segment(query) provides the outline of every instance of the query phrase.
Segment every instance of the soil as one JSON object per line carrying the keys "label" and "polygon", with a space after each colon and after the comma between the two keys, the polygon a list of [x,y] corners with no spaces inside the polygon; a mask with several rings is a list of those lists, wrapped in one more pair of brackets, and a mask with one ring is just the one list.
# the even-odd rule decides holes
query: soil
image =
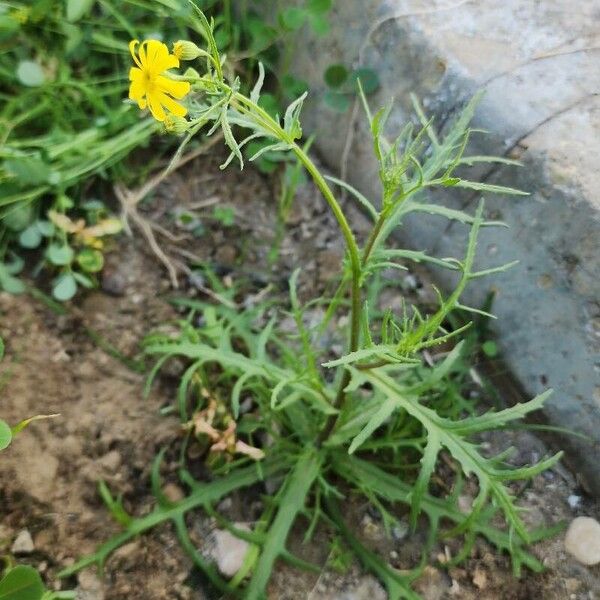
{"label": "soil", "polygon": [[[244,280],[254,291],[283,289],[292,269],[302,266],[301,291],[305,299],[328,287],[341,263],[342,247],[315,191],[308,184],[300,189],[278,260],[271,266],[268,260],[276,211],[271,180],[248,168],[242,176],[231,168],[224,173],[218,170],[219,156],[199,160],[171,176],[142,207],[143,215],[179,237],[157,237],[167,253],[183,270],[181,291],[173,293],[166,273],[141,236],[121,237],[110,254],[101,289],[84,294],[61,316],[31,294],[17,297],[0,293],[1,335],[7,343],[7,356],[2,366],[2,418],[13,424],[28,415],[61,413],[57,418],[32,424],[1,457],[0,476],[0,553],[10,555],[14,539],[25,528],[33,538],[34,550],[15,559],[38,567],[50,587],[77,590],[79,600],[122,600],[201,599],[215,597],[181,549],[169,526],[162,527],[121,548],[109,560],[101,577],[91,568],[66,581],[57,581],[56,573],[119,531],[96,491],[99,479],[105,481],[114,494],[121,494],[127,511],[140,515],[150,511],[154,501],[149,488],[149,471],[155,454],[180,436],[178,421],[160,410],[173,403],[176,373],[166,373],[143,398],[145,376],[122,358],[137,359],[140,339],[152,329],[179,316],[167,300],[174,295],[203,296],[205,281],[193,265],[211,264],[226,285]],[[562,534],[536,545],[533,550],[548,568],[544,574],[525,573],[521,579],[513,579],[508,559],[480,543],[463,566],[444,571],[445,547],[437,547],[432,554],[433,567],[428,567],[416,586],[425,599],[510,599],[579,600],[600,598],[600,567],[585,567],[565,553]],[[281,564],[276,570],[268,597],[275,599],[382,599],[387,597],[377,582],[353,563],[343,574],[327,566],[320,575],[301,573]],[[599,506],[578,485],[576,476],[560,466],[534,479],[520,494],[530,524],[551,524],[580,515],[600,517]],[[346,509],[359,535],[400,568],[412,567],[421,537],[403,532],[388,539],[373,507],[351,501]],[[489,439],[487,444],[517,447],[516,462],[527,462],[546,453],[544,445],[530,433],[521,432]],[[324,565],[330,555],[327,531],[320,531],[312,545],[301,549],[304,557]],[[399,276],[399,285],[428,302],[426,275],[419,272]],[[207,545],[212,522],[198,513],[194,541],[200,546]],[[221,510],[233,516],[249,514],[246,499],[235,497]],[[233,210],[234,225],[227,225],[212,212],[215,205]],[[301,530],[293,533],[291,546],[300,548]],[[180,491],[172,478],[168,492],[176,496]],[[169,480],[173,466],[167,461],[163,475]],[[183,213],[197,215],[197,222],[180,218]]]}

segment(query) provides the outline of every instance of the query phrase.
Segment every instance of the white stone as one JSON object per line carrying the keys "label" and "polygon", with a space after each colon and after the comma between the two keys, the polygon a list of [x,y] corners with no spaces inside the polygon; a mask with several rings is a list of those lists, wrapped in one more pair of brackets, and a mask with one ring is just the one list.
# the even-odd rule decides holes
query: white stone
{"label": "white stone", "polygon": [[34,550],[34,544],[30,532],[26,529],[21,530],[15,539],[13,544],[11,548],[11,552],[16,555],[21,554],[31,554]]}
{"label": "white stone", "polygon": [[[237,537],[228,531],[218,529],[213,532],[214,546],[211,553],[221,574],[229,578],[234,576],[242,566],[250,543]],[[236,524],[236,528],[249,531],[249,528],[243,524]]]}
{"label": "white stone", "polygon": [[600,523],[594,519],[589,517],[577,517],[571,523],[567,531],[564,542],[566,550],[576,558],[582,564],[590,566],[600,563]]}

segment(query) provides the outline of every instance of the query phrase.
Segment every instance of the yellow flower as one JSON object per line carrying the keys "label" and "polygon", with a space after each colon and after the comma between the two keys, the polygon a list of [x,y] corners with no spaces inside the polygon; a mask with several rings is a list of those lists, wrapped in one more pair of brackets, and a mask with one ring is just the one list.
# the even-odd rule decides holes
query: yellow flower
{"label": "yellow flower", "polygon": [[177,116],[182,117],[187,114],[187,109],[172,98],[181,99],[190,91],[190,83],[172,80],[163,73],[167,70],[179,66],[179,58],[169,53],[167,46],[163,43],[156,40],[149,40],[142,42],[138,51],[135,50],[139,40],[132,40],[129,45],[130,52],[137,67],[132,67],[129,74],[130,81],[129,98],[137,102],[141,110],[148,106],[154,118],[161,122],[165,120],[165,109]]}

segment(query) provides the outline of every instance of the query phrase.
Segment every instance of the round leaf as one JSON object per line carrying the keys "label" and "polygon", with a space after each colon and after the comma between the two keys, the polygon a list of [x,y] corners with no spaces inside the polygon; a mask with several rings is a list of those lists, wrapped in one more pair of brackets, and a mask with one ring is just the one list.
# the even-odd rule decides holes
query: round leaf
{"label": "round leaf", "polygon": [[310,21],[312,29],[317,35],[321,36],[325,36],[330,30],[330,25],[328,19],[322,16],[318,15],[313,15]]}
{"label": "round leaf", "polygon": [[81,268],[88,273],[94,273],[98,272],[103,268],[104,262],[104,258],[101,252],[90,248],[86,248],[79,252],[76,259]]}
{"label": "round leaf", "polygon": [[482,349],[485,355],[491,358],[497,357],[498,353],[497,343],[491,340],[487,340],[482,345]]}
{"label": "round leaf", "polygon": [[0,286],[5,292],[12,294],[20,294],[24,292],[26,288],[21,280],[7,273],[2,273],[0,279]]}
{"label": "round leaf", "polygon": [[17,68],[17,72],[16,72],[18,80],[24,85],[30,87],[40,87],[45,81],[45,75],[40,65],[33,61],[24,60],[20,62]]}
{"label": "round leaf", "polygon": [[12,440],[12,432],[10,426],[4,421],[0,419],[0,450],[3,450],[9,446]]}
{"label": "round leaf", "polygon": [[359,80],[365,94],[370,94],[376,91],[380,85],[379,77],[376,71],[370,68],[364,67],[355,70],[352,74],[352,78],[354,81]]}
{"label": "round leaf", "polygon": [[75,279],[71,273],[66,273],[58,277],[52,290],[52,294],[55,299],[61,301],[68,301],[74,296],[77,290],[77,284]]}
{"label": "round leaf", "polygon": [[331,64],[326,70],[324,74],[324,80],[327,85],[331,88],[337,89],[343,85],[346,81],[349,75],[348,71],[344,65],[340,64]]}
{"label": "round leaf", "polygon": [[57,266],[63,266],[71,264],[74,254],[72,248],[66,244],[62,245],[52,243],[48,248],[46,252],[47,259],[53,264]]}
{"label": "round leaf", "polygon": [[49,221],[45,220],[38,220],[36,223],[37,228],[42,235],[46,237],[51,237],[54,233],[55,229],[54,224]]}
{"label": "round leaf", "polygon": [[40,245],[42,238],[41,233],[36,225],[37,224],[33,224],[23,230],[19,236],[19,243],[22,247],[30,249],[36,248]]}
{"label": "round leaf", "polygon": [[281,21],[284,26],[288,29],[292,30],[296,30],[300,28],[303,24],[306,17],[305,11],[300,8],[296,7],[290,7],[281,12]]}
{"label": "round leaf", "polygon": [[307,8],[311,13],[321,15],[328,12],[332,8],[333,0],[308,0]]}
{"label": "round leaf", "polygon": [[45,593],[45,589],[39,574],[33,567],[23,565],[19,565],[10,570],[0,582],[0,600],[40,600]]}
{"label": "round leaf", "polygon": [[33,208],[32,203],[18,205],[5,215],[2,220],[2,224],[12,231],[18,232],[23,230],[31,223],[33,216]]}

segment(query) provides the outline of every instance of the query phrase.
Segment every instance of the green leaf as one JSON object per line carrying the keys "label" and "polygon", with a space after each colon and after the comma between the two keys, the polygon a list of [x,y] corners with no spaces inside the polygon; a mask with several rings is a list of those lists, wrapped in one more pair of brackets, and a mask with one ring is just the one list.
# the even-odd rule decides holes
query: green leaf
{"label": "green leaf", "polygon": [[45,589],[39,574],[33,567],[23,565],[19,565],[9,571],[0,582],[0,600],[40,600],[45,593]]}
{"label": "green leaf", "polygon": [[13,276],[9,271],[6,265],[0,263],[0,287],[5,291],[12,294],[19,294],[25,292],[25,286],[21,280]]}
{"label": "green leaf", "polygon": [[1,337],[0,339],[0,361],[4,358],[5,348],[5,344]]}
{"label": "green leaf", "polygon": [[380,86],[380,82],[379,77],[376,71],[367,67],[362,67],[357,69],[352,73],[351,78],[354,81],[360,80],[362,88],[365,94],[373,94]]}
{"label": "green leaf", "polygon": [[353,440],[348,450],[348,454],[353,454],[357,448],[365,442],[393,413],[398,407],[396,400],[392,398],[388,398],[382,402],[380,407],[361,431]]}
{"label": "green leaf", "polygon": [[42,239],[42,235],[39,230],[35,223],[34,223],[21,232],[19,236],[19,243],[22,247],[30,249],[37,248],[40,244]]}
{"label": "green leaf", "polygon": [[12,428],[12,435],[15,436],[18,434],[32,423],[36,421],[43,420],[52,419],[61,415],[57,414],[49,414],[47,415],[36,415],[32,417],[23,420],[13,427]]}
{"label": "green leaf", "polygon": [[460,179],[459,181],[453,184],[454,186],[473,190],[483,192],[511,195],[516,195],[525,196],[530,194],[524,191],[509,187],[498,185],[471,181]]}
{"label": "green leaf", "polygon": [[280,15],[281,22],[284,26],[286,28],[290,30],[296,30],[300,28],[303,24],[306,18],[306,11],[300,8],[296,7],[289,7],[281,12]]}
{"label": "green leaf", "polygon": [[322,456],[310,448],[299,457],[293,469],[286,478],[283,494],[279,500],[277,514],[265,537],[265,543],[245,595],[246,600],[258,600],[263,598],[276,559],[284,553],[286,541],[290,530],[298,514],[303,508],[311,488],[321,469],[322,461]]}
{"label": "green leaf", "polygon": [[320,15],[311,15],[310,24],[314,32],[319,36],[323,36],[330,32],[330,25],[328,19]]}
{"label": "green leaf", "polygon": [[19,62],[16,73],[18,80],[24,85],[30,87],[39,87],[45,82],[46,78],[41,66],[37,62],[27,60]]}
{"label": "green leaf", "polygon": [[53,265],[60,266],[70,265],[73,260],[74,254],[73,250],[68,244],[61,245],[54,243],[50,244],[46,252],[46,257]]}
{"label": "green leaf", "polygon": [[329,90],[324,94],[323,99],[327,106],[337,112],[344,113],[348,110],[351,104],[351,100],[349,96],[345,94],[333,90]]}
{"label": "green leaf", "polygon": [[104,265],[104,258],[102,253],[98,250],[90,248],[85,248],[78,253],[76,259],[77,262],[83,270],[89,273],[95,273],[101,271]]}
{"label": "green leaf", "polygon": [[38,220],[36,223],[37,228],[41,234],[45,237],[50,237],[54,234],[55,228],[52,222],[45,220]]}
{"label": "green leaf", "polygon": [[482,349],[485,355],[491,358],[497,357],[498,352],[497,343],[491,340],[487,340],[482,345]]}
{"label": "green leaf", "polygon": [[4,420],[0,419],[0,450],[3,450],[9,446],[12,440],[12,432],[10,427]]}
{"label": "green leaf", "polygon": [[67,0],[66,15],[68,22],[75,22],[82,18],[90,9],[93,5],[96,0]]}
{"label": "green leaf", "polygon": [[12,231],[16,232],[21,231],[27,227],[31,223],[33,216],[33,208],[31,203],[18,205],[2,218],[2,224]]}
{"label": "green leaf", "polygon": [[226,227],[234,226],[235,221],[235,212],[232,207],[220,206],[215,206],[213,210],[213,217]]}
{"label": "green leaf", "polygon": [[473,433],[499,428],[509,421],[521,418],[526,414],[541,407],[551,391],[541,395],[526,403],[520,404],[496,413],[492,412],[476,417],[455,421],[442,417],[434,410],[418,402],[417,398],[407,394],[407,390],[400,387],[393,378],[380,370],[359,372],[353,371],[354,385],[367,382],[384,395],[386,405],[395,403],[398,410],[402,409],[420,422],[428,434],[428,443],[424,465],[425,469],[420,476],[417,496],[413,497],[412,508],[413,520],[421,508],[418,503],[427,489],[428,479],[432,472],[431,462],[443,447],[448,451],[461,466],[465,475],[475,474],[479,482],[480,489],[489,491],[495,504],[503,511],[505,519],[523,541],[529,542],[530,538],[510,491],[502,482],[509,480],[532,476],[560,459],[560,454],[531,467],[521,469],[499,468],[499,460],[482,456],[479,452],[477,445],[465,438]]}
{"label": "green leaf", "polygon": [[333,0],[308,0],[306,5],[306,9],[315,15],[322,15],[330,11],[332,7]]}
{"label": "green leaf", "polygon": [[168,510],[164,510],[159,507],[155,508],[150,514],[132,521],[131,525],[117,537],[108,541],[98,548],[94,554],[81,559],[75,564],[65,569],[60,573],[58,577],[68,577],[84,568],[95,564],[101,566],[112,552],[133,538],[155,527],[160,523],[176,519],[191,510],[212,504],[235,490],[253,485],[264,477],[269,477],[289,470],[289,464],[280,456],[277,460],[266,460],[261,463],[261,472],[253,465],[233,470],[229,473],[212,481],[193,488],[191,494]]}
{"label": "green leaf", "polygon": [[40,158],[36,156],[31,156],[27,157],[21,157],[4,161],[4,168],[15,177],[17,178],[22,185],[34,185],[48,183],[52,175],[50,167]]}
{"label": "green leaf", "polygon": [[325,70],[324,75],[324,80],[327,85],[331,88],[336,89],[340,87],[347,81],[349,74],[348,70],[344,65],[340,64],[332,64]]}
{"label": "green leaf", "polygon": [[0,14],[0,41],[3,41],[19,30],[19,22],[13,17],[9,14]]}
{"label": "green leaf", "polygon": [[61,301],[66,301],[71,299],[75,294],[77,290],[77,284],[75,279],[71,273],[65,273],[55,280],[55,284],[52,290],[52,294],[55,299]]}

